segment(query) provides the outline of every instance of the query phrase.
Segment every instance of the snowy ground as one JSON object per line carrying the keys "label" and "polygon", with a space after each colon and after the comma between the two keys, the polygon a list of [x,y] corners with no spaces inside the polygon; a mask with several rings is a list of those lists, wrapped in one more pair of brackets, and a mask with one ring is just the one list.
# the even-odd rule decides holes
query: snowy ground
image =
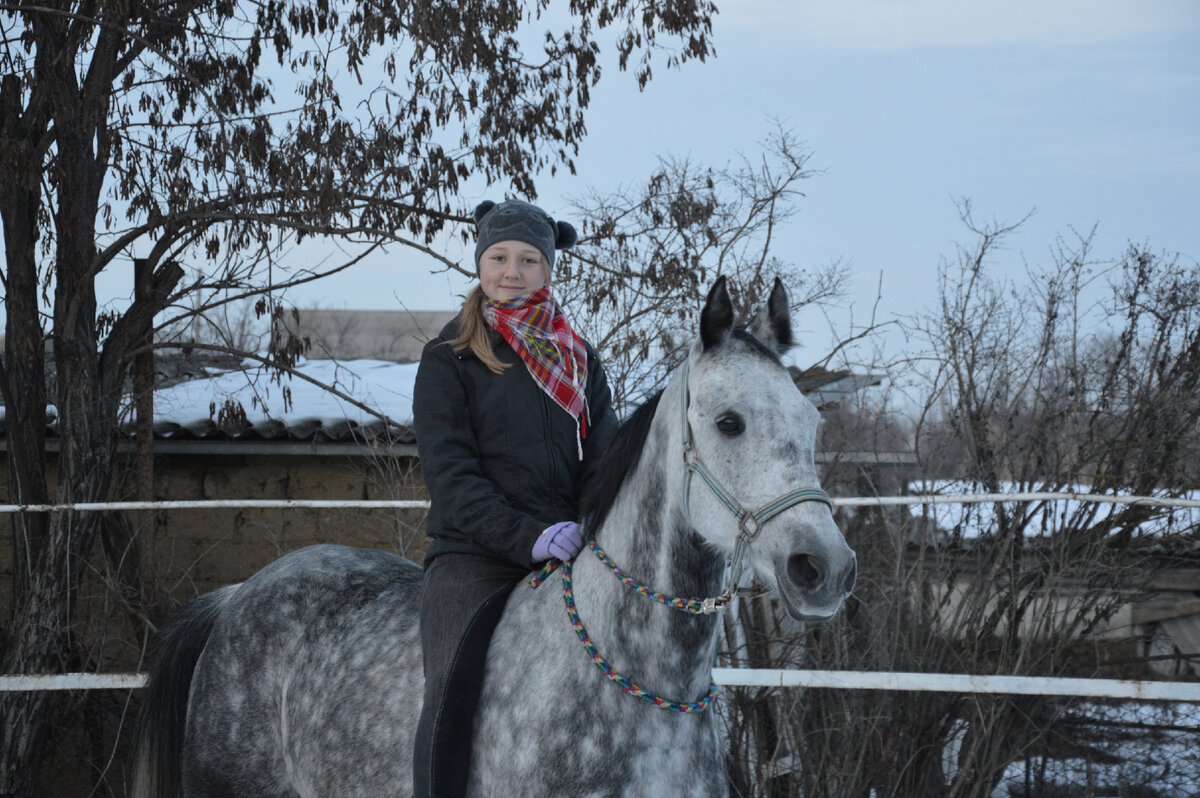
{"label": "snowy ground", "polygon": [[[912,505],[909,510],[916,518],[931,517],[939,528],[966,539],[977,538],[995,529],[995,503]],[[1126,507],[1116,504],[1095,504],[1071,499],[1035,503],[1032,507],[1033,522],[1026,526],[1026,535],[1031,536],[1051,533],[1082,513],[1095,512],[1093,523],[1097,524],[1107,517],[1122,512]],[[1141,526],[1141,533],[1148,535],[1162,535],[1177,534],[1200,527],[1200,507],[1173,508],[1170,513]],[[958,480],[922,480],[908,483],[908,492],[913,495],[956,495],[986,493],[977,484]],[[1005,483],[999,487],[1003,493],[1038,492],[1045,490],[1042,486]],[[1091,493],[1090,485],[1067,485],[1060,492]],[[1181,498],[1200,500],[1200,492],[1190,491]]]}
{"label": "snowy ground", "polygon": [[1139,703],[1128,702],[1117,704],[1091,704],[1080,706],[1062,726],[1062,731],[1076,743],[1090,749],[1087,756],[1060,760],[1037,757],[1030,760],[1011,763],[993,798],[1097,798],[1104,796],[1127,798],[1195,798],[1200,795],[1200,704]]}

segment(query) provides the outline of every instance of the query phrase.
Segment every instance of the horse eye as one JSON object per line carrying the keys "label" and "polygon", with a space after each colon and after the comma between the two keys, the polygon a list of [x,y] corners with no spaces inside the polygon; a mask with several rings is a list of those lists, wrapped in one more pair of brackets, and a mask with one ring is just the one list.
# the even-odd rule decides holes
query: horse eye
{"label": "horse eye", "polygon": [[733,436],[741,434],[745,428],[743,419],[737,413],[726,413],[718,418],[716,422],[717,428],[723,433],[727,435]]}

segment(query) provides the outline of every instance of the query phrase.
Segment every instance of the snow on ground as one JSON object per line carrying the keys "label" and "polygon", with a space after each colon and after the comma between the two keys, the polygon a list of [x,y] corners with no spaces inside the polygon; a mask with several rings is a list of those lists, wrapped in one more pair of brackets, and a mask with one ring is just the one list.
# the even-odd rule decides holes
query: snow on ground
{"label": "snow on ground", "polygon": [[[1091,516],[1090,525],[1095,525],[1127,508],[1123,504],[1097,504],[1070,498],[1051,501],[1005,503],[1012,511],[1021,505],[1028,506],[1033,514],[1033,522],[1027,525],[1025,531],[1027,537],[1050,534],[1066,525],[1069,519]],[[910,505],[910,511],[915,518],[930,517],[939,528],[965,538],[977,538],[996,529],[996,503],[987,502],[978,504]],[[1142,525],[1141,532],[1148,535],[1178,534],[1200,527],[1200,508],[1175,508],[1168,514]],[[990,493],[975,483],[959,480],[925,480],[908,483],[908,492],[912,495],[953,495]],[[1004,483],[999,487],[1002,493],[1044,492],[1040,486]],[[1090,485],[1067,485],[1055,492],[1091,493]],[[1191,491],[1181,498],[1200,500],[1200,492]]]}
{"label": "snow on ground", "polygon": [[1133,798],[1195,798],[1200,795],[1200,704],[1126,703],[1086,704],[1071,714],[1079,719],[1065,726],[1074,742],[1093,748],[1093,757],[1057,760],[1038,757],[1026,762],[1012,762],[991,798],[1032,798],[1038,796],[1126,796]]}

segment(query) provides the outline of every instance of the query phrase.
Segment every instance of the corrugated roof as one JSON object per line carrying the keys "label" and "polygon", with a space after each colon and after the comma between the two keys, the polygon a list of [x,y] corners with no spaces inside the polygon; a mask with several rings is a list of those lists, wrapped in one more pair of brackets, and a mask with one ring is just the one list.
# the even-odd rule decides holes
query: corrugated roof
{"label": "corrugated roof", "polygon": [[[260,363],[155,390],[155,437],[166,439],[225,439],[357,441],[383,438],[412,443],[412,388],[418,365],[366,359],[341,362],[326,360],[305,360],[295,366],[296,375],[273,375]],[[323,386],[329,386],[345,396],[336,395]],[[131,424],[124,429],[132,434]]]}
{"label": "corrugated roof", "polygon": [[[295,366],[296,376],[272,374],[264,365],[233,360],[218,365],[210,358],[203,363],[170,368],[171,374],[158,373],[154,399],[154,437],[169,440],[228,440],[355,441],[383,439],[404,443],[412,443],[412,387],[418,365],[374,360],[335,361],[306,359]],[[57,409],[51,404],[47,416],[47,434],[57,437]],[[0,405],[0,438],[5,434],[5,408]],[[120,427],[129,437],[135,433],[131,419]],[[354,401],[334,395],[321,385],[330,386]]]}

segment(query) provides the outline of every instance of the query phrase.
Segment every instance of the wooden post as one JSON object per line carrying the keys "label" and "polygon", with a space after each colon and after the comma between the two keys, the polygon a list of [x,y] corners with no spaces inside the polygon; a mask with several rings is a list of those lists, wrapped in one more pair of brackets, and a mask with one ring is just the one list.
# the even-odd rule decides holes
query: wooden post
{"label": "wooden post", "polygon": [[[152,330],[142,342],[143,350],[135,355],[133,366],[133,404],[136,418],[135,497],[136,501],[154,501],[154,456],[153,439],[154,409],[153,405],[154,371],[153,334]],[[135,540],[136,573],[143,612],[152,618],[155,614],[156,594],[154,587],[157,573],[154,564],[155,510],[137,510],[135,517],[136,521]],[[152,266],[148,259],[135,258],[135,301],[148,301],[151,290]]]}

